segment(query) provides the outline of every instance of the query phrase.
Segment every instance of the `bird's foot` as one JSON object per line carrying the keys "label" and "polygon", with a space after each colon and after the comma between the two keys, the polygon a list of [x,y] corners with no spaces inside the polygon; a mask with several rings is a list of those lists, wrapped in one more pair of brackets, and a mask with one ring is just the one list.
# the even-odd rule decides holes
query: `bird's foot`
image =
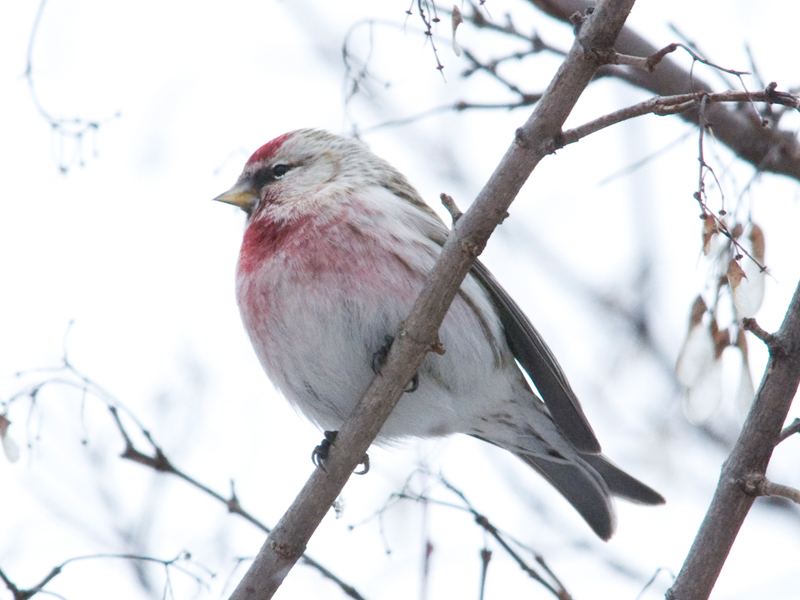
{"label": "bird's foot", "polygon": [[[324,464],[325,460],[329,457],[330,450],[334,443],[338,433],[337,431],[324,431],[324,438],[319,445],[315,447],[311,456],[313,464],[327,473]],[[355,474],[362,475],[367,473],[370,468],[370,463],[368,454],[366,453],[358,465],[362,465],[362,469],[353,472]]]}
{"label": "bird's foot", "polygon": [[[387,359],[389,351],[394,341],[394,337],[387,335],[384,339],[384,345],[377,351],[373,354],[372,359],[371,368],[375,374],[380,374],[381,369],[385,363]],[[419,388],[419,377],[418,373],[415,373],[404,392],[407,393],[413,393]]]}

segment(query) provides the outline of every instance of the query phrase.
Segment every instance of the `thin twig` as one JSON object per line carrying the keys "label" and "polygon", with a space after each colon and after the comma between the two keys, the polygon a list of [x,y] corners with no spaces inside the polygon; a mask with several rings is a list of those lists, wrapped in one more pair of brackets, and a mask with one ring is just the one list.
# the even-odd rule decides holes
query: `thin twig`
{"label": "thin twig", "polygon": [[646,592],[655,581],[658,575],[663,571],[667,572],[674,581],[675,576],[672,571],[665,567],[659,567],[653,574],[640,591],[634,600],[640,600]]}
{"label": "thin twig", "polygon": [[[33,54],[37,37],[41,24],[47,0],[41,0],[32,28],[28,43],[24,76],[27,82],[31,100],[38,113],[51,127],[53,133],[60,137],[60,142],[66,138],[74,141],[77,151],[79,164],[83,166],[83,159],[80,155],[84,139],[87,134],[95,134],[103,123],[120,117],[118,113],[104,120],[91,120],[78,117],[68,118],[55,116],[52,112],[46,109],[37,92],[34,79]],[[75,156],[65,159],[63,145],[59,142],[58,159],[58,169],[65,174],[75,160]]]}
{"label": "thin twig", "polygon": [[743,318],[742,325],[744,329],[751,332],[759,339],[769,346],[776,341],[776,337],[760,327],[755,318]]}
{"label": "thin twig", "polygon": [[468,110],[513,110],[518,108],[529,107],[539,101],[541,94],[523,94],[519,101],[513,102],[487,103],[474,103],[463,101],[458,101],[453,104],[430,108],[414,115],[407,117],[385,121],[371,126],[361,128],[357,131],[362,135],[389,127],[395,127],[417,122],[423,119],[445,112],[462,112]]}
{"label": "thin twig", "polygon": [[439,481],[462,501],[467,510],[473,515],[475,522],[494,538],[501,546],[517,563],[523,571],[536,581],[540,583],[560,600],[569,600],[571,597],[562,583],[549,568],[540,554],[535,553],[535,557],[538,563],[544,567],[555,583],[551,584],[522,559],[520,555],[512,549],[499,530],[491,523],[487,517],[476,510],[466,498],[462,491],[451,484],[443,477],[439,475]]}
{"label": "thin twig", "polygon": [[[440,20],[437,14],[437,10],[435,2],[429,3],[425,0],[416,0],[418,13],[422,21],[425,28],[424,33],[430,41],[436,63],[436,68],[441,74],[444,79],[444,66],[439,59],[438,50],[435,45],[433,30],[434,24],[438,24]],[[427,6],[432,13],[432,17],[427,14],[425,10]],[[405,13],[409,15],[414,14],[410,8]]]}
{"label": "thin twig", "polygon": [[490,562],[492,557],[492,552],[485,547],[480,551],[481,563],[481,575],[479,589],[479,600],[483,600],[484,598],[488,568]]}
{"label": "thin twig", "polygon": [[517,29],[509,17],[504,25],[500,25],[484,17],[480,10],[471,2],[472,11],[465,20],[478,29],[485,29],[498,32],[523,41],[531,43],[531,49],[530,53],[536,53],[544,51],[548,51],[561,57],[566,57],[567,53],[565,50],[551,45],[544,41],[537,32],[529,35]]}
{"label": "thin twig", "polygon": [[[518,86],[500,75],[497,70],[497,66],[499,65],[499,61],[488,63],[484,63],[480,61],[467,49],[462,49],[462,53],[467,59],[471,61],[473,65],[473,69],[465,72],[465,76],[468,76],[477,70],[483,71],[514,93],[520,96],[526,95],[520,90]],[[519,58],[519,55],[513,55],[514,58]]]}
{"label": "thin twig", "polygon": [[453,225],[460,219],[463,214],[457,205],[452,197],[445,193],[440,193],[440,199],[442,203],[448,211],[450,213]]}
{"label": "thin twig", "polygon": [[669,45],[668,47],[674,46],[682,48],[690,54],[695,62],[699,62],[713,68],[718,71],[727,73],[738,77],[749,74],[747,71],[741,71],[723,67],[703,58],[688,45],[681,43],[678,43]]}
{"label": "thin twig", "polygon": [[595,52],[605,65],[618,65],[629,66],[643,70],[647,72],[653,72],[657,67],[669,53],[673,52],[682,45],[678,43],[673,43],[646,57],[642,57],[620,53],[612,49],[604,53]]}
{"label": "thin twig", "polygon": [[13,583],[0,568],[0,578],[12,593],[15,600],[26,600],[40,593],[59,596],[43,588],[57,576],[62,573],[65,567],[72,563],[90,560],[109,559],[119,559],[123,560],[158,563],[164,566],[167,571],[167,580],[164,585],[169,587],[169,569],[173,568],[192,578],[199,584],[208,588],[208,584],[204,580],[204,578],[184,567],[180,563],[187,563],[197,566],[204,572],[206,577],[214,578],[215,574],[199,563],[193,561],[187,552],[181,552],[173,559],[160,559],[148,556],[126,553],[121,554],[103,553],[73,557],[52,568],[37,584],[30,588],[23,590]]}
{"label": "thin twig", "polygon": [[784,441],[792,435],[796,433],[800,432],[800,418],[795,418],[792,423],[783,429],[780,435],[779,439],[779,443]]}
{"label": "thin twig", "polygon": [[688,137],[692,136],[694,132],[690,130],[684,133],[670,142],[658,149],[636,161],[606,176],[597,183],[598,186],[603,186],[619,178],[632,173],[653,160],[685,142]]}
{"label": "thin twig", "polygon": [[745,492],[750,495],[761,496],[783,497],[800,505],[800,490],[787,486],[769,481],[762,473],[751,473],[742,478],[741,483]]}
{"label": "thin twig", "polygon": [[698,108],[703,99],[708,103],[718,103],[731,102],[738,103],[751,101],[785,105],[800,110],[800,98],[792,94],[777,91],[769,88],[759,92],[750,92],[730,91],[715,93],[697,92],[672,96],[657,96],[636,104],[613,112],[566,131],[562,135],[562,147],[576,142],[591,134],[621,122],[648,114],[662,116],[680,113]]}

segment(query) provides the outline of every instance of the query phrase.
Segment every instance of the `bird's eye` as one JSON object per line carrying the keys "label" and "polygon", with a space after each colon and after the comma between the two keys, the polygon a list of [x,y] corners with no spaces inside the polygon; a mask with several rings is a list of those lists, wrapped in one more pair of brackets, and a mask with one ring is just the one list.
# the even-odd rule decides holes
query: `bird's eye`
{"label": "bird's eye", "polygon": [[275,178],[279,178],[286,174],[291,168],[291,166],[286,164],[276,164],[272,169],[272,174]]}
{"label": "bird's eye", "polygon": [[251,175],[251,183],[255,189],[260,189],[285,175],[294,166],[287,164],[280,163],[271,167],[264,166],[260,168]]}

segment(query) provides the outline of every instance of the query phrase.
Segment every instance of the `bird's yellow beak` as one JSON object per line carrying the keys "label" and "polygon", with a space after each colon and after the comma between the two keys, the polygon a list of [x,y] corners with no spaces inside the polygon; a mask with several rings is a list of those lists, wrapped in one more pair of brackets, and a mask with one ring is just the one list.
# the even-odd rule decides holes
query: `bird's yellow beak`
{"label": "bird's yellow beak", "polygon": [[214,198],[214,200],[237,206],[249,214],[251,213],[258,200],[258,196],[256,191],[246,183],[245,184],[237,185],[220,195]]}

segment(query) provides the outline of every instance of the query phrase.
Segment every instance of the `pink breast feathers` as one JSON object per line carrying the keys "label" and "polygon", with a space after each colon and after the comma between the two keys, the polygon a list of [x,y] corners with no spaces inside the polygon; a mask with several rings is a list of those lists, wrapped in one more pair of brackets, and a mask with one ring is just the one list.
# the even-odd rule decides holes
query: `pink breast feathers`
{"label": "pink breast feathers", "polygon": [[363,295],[380,298],[387,294],[407,302],[412,302],[424,278],[424,273],[401,257],[395,248],[389,247],[384,239],[366,234],[346,218],[321,223],[309,214],[289,223],[279,223],[263,217],[251,222],[245,233],[239,259],[237,278],[248,279],[260,290],[247,285],[248,294],[268,295],[270,289],[279,279],[311,294],[330,293],[334,290],[345,290],[353,297]]}
{"label": "pink breast feathers", "polygon": [[271,259],[276,253],[284,251],[289,248],[298,246],[310,217],[303,217],[290,222],[277,222],[263,215],[251,221],[245,232],[240,252],[238,268],[240,276],[249,274],[260,265]]}

